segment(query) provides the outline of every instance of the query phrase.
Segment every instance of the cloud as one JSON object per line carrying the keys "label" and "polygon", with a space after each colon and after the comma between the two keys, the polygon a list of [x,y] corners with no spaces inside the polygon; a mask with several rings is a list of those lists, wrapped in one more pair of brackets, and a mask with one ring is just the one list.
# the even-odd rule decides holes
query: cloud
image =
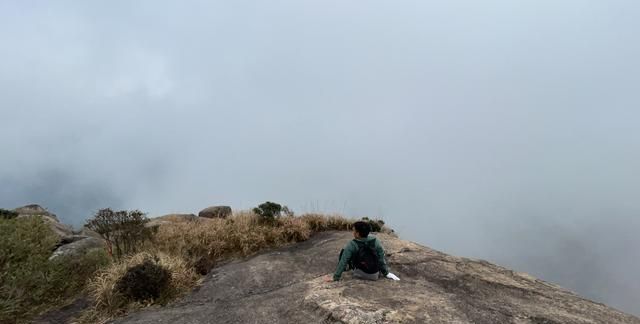
{"label": "cloud", "polygon": [[595,299],[637,314],[639,287],[627,283],[640,266],[630,261],[628,246],[636,246],[639,183],[640,135],[637,127],[640,42],[635,41],[640,5],[630,1],[610,1],[605,4],[578,1],[494,2],[332,2],[315,3],[285,0],[278,2],[195,2],[175,4],[155,1],[112,1],[107,4],[59,2],[33,4],[0,2],[0,171],[2,207],[15,207],[28,203],[41,203],[70,223],[79,224],[98,207],[139,208],[153,216],[173,212],[195,212],[212,204],[228,204],[237,209],[250,208],[266,200],[282,202],[297,211],[337,211],[356,216],[382,216],[406,238],[458,255],[489,259],[564,285]]}

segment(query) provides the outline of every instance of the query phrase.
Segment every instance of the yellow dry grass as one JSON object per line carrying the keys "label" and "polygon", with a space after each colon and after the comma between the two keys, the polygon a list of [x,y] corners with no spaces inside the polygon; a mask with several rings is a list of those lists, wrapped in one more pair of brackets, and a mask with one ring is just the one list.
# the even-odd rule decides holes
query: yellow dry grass
{"label": "yellow dry grass", "polygon": [[162,303],[168,301],[187,292],[197,283],[200,278],[186,262],[180,257],[170,255],[161,252],[157,253],[141,252],[124,259],[98,272],[96,275],[88,284],[87,291],[94,300],[94,309],[83,317],[85,322],[98,322],[103,319],[118,315],[131,309],[139,308],[145,306],[144,304],[134,303],[129,301],[120,294],[115,288],[117,283],[127,271],[131,267],[141,264],[148,259],[156,260],[158,264],[169,271],[171,275],[169,287],[155,303]]}
{"label": "yellow dry grass", "polygon": [[261,222],[259,216],[251,212],[238,212],[226,219],[197,219],[193,221],[184,221],[180,217],[168,224],[161,224],[152,243],[145,247],[146,252],[139,253],[121,261],[100,272],[89,284],[89,292],[95,300],[95,308],[84,316],[82,321],[86,323],[97,323],[109,318],[125,313],[129,310],[146,306],[126,301],[115,289],[115,285],[130,267],[141,263],[147,258],[159,257],[159,263],[171,273],[171,288],[157,303],[165,302],[188,291],[197,284],[199,276],[194,270],[201,266],[210,268],[217,262],[237,257],[245,257],[264,249],[307,240],[315,232],[334,230],[350,230],[353,220],[337,215],[307,214],[297,217],[288,216],[278,218],[272,223]]}
{"label": "yellow dry grass", "polygon": [[340,215],[309,214],[306,214],[299,217],[308,224],[310,228],[313,232],[317,232],[333,230],[346,231],[350,230],[354,220],[346,218]]}
{"label": "yellow dry grass", "polygon": [[300,218],[294,217],[285,217],[278,219],[276,224],[262,224],[254,213],[242,212],[226,219],[211,219],[206,221],[190,222],[184,222],[160,226],[155,239],[154,248],[169,254],[181,256],[193,264],[203,257],[213,260],[218,260],[229,257],[250,255],[264,248],[273,247],[292,242],[299,242],[308,239],[312,232],[307,222]]}

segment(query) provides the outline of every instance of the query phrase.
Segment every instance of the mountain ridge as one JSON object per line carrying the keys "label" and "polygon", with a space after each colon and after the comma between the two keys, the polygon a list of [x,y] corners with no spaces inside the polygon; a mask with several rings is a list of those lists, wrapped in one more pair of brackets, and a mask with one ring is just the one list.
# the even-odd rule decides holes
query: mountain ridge
{"label": "mountain ridge", "polygon": [[113,321],[118,324],[207,323],[430,323],[516,323],[549,324],[572,323],[601,323],[640,324],[640,319],[607,306],[581,297],[559,286],[535,278],[527,274],[510,270],[484,261],[452,256],[387,234],[377,234],[385,248],[391,271],[399,275],[402,280],[397,282],[386,279],[370,282],[354,279],[348,271],[339,282],[326,283],[321,278],[334,270],[340,249],[352,238],[350,232],[326,232],[316,234],[307,241],[268,251],[240,260],[235,260],[216,267],[194,291],[185,297],[165,307],[152,307]]}

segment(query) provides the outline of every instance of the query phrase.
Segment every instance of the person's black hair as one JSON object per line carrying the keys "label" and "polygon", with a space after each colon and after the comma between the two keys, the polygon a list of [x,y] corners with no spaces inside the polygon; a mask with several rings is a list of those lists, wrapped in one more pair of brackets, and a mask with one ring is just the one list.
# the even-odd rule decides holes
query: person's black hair
{"label": "person's black hair", "polygon": [[371,231],[371,226],[368,222],[362,221],[358,221],[354,223],[353,222],[352,228],[359,233],[360,237],[365,238],[368,236]]}

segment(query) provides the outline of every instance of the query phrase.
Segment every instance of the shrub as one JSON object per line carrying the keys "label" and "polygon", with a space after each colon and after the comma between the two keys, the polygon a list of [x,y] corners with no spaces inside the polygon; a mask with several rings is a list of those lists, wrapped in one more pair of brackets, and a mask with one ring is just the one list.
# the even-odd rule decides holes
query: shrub
{"label": "shrub", "polygon": [[313,232],[330,231],[330,230],[347,231],[351,230],[351,226],[354,221],[343,217],[338,215],[328,215],[330,216],[319,214],[306,214],[299,217],[303,220],[308,224],[310,228]]}
{"label": "shrub", "polygon": [[282,243],[295,242],[301,242],[306,240],[310,237],[312,232],[309,224],[302,219],[298,218],[288,217],[279,220],[279,224],[277,234],[279,236]]}
{"label": "shrub", "polygon": [[[132,296],[145,296],[143,288],[148,287],[148,283],[154,281],[162,282],[162,272],[159,268],[163,269],[169,274],[167,284],[157,291],[149,294],[155,296],[150,302],[154,304],[164,304],[170,300],[186,293],[197,283],[199,276],[187,264],[182,258],[162,253],[141,252],[124,258],[106,268],[99,271],[90,281],[87,286],[89,294],[95,300],[95,308],[83,316],[83,321],[93,323],[125,312],[130,309],[134,309],[145,306]],[[138,289],[129,291],[123,287],[124,282],[132,283],[136,278],[147,284],[133,283]],[[145,279],[140,273],[155,273],[150,280]],[[152,262],[154,266],[136,268],[143,264],[147,262]],[[140,269],[150,269],[149,271]]]}
{"label": "shrub", "polygon": [[145,259],[141,264],[137,264],[128,269],[124,275],[116,282],[115,289],[118,293],[122,294],[124,298],[131,300],[140,302],[150,300],[154,300],[160,297],[161,292],[167,289],[171,275],[167,270],[157,263],[157,260]]}
{"label": "shrub", "polygon": [[1,209],[0,207],[0,219],[11,219],[16,218],[19,214],[16,212],[11,210]]}
{"label": "shrub", "polygon": [[370,223],[372,233],[373,232],[381,232],[385,224],[383,220],[377,219],[379,220],[372,220],[367,217],[363,217],[362,220]]}
{"label": "shrub", "polygon": [[14,219],[0,219],[0,323],[8,323],[21,322],[47,309],[60,305],[78,294],[85,286],[87,279],[93,275],[95,271],[108,263],[108,258],[105,252],[100,249],[90,251],[85,255],[79,258],[63,257],[50,261],[48,259],[58,240],[58,236],[54,233],[41,217],[27,217]]}
{"label": "shrub", "polygon": [[276,203],[267,201],[267,202],[261,204],[257,207],[253,209],[254,213],[260,216],[261,220],[266,223],[273,223],[276,218],[280,217],[282,210],[282,206]]}
{"label": "shrub", "polygon": [[119,259],[125,256],[139,251],[146,241],[151,241],[157,229],[156,227],[144,227],[149,220],[144,213],[137,210],[131,211],[114,211],[108,208],[99,210],[94,217],[86,222],[86,227],[98,233],[107,243],[110,255],[115,259]]}

